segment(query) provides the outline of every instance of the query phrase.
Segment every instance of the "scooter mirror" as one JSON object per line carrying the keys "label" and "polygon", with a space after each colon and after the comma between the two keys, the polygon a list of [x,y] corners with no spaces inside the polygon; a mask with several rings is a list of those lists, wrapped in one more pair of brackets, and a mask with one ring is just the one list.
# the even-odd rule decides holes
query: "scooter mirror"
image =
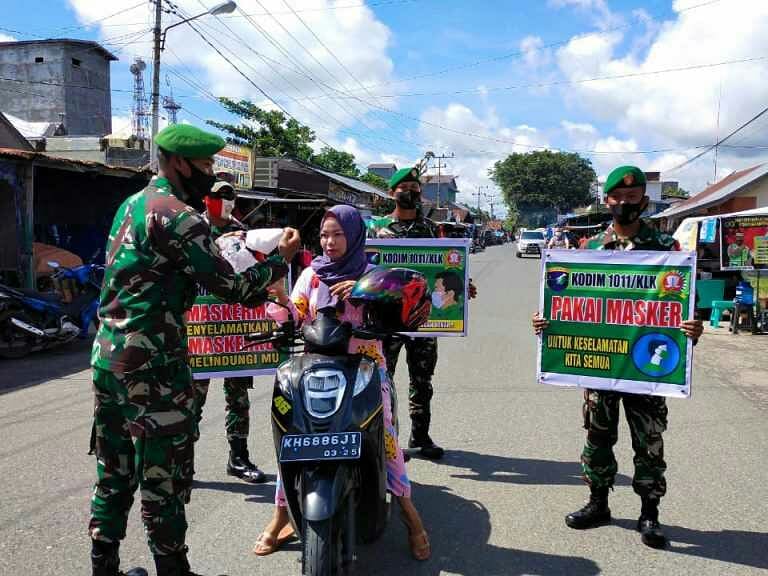
{"label": "scooter mirror", "polygon": [[60,263],[56,261],[47,261],[47,265],[51,268],[53,269],[57,269],[60,267]]}

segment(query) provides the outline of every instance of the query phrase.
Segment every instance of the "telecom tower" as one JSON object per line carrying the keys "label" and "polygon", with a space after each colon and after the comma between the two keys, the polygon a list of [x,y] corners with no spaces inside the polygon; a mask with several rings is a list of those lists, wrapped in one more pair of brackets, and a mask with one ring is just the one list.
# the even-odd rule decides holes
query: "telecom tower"
{"label": "telecom tower", "polygon": [[148,139],[148,117],[146,97],[144,87],[143,72],[146,68],[145,62],[140,58],[136,58],[134,62],[130,67],[130,72],[134,75],[133,92],[132,119],[132,131],[133,135],[140,140]]}
{"label": "telecom tower", "polygon": [[169,96],[163,96],[163,108],[167,111],[169,123],[172,124],[177,124],[177,112],[183,107],[175,101],[173,97],[172,88],[168,76],[166,76],[166,82],[168,86],[169,92]]}

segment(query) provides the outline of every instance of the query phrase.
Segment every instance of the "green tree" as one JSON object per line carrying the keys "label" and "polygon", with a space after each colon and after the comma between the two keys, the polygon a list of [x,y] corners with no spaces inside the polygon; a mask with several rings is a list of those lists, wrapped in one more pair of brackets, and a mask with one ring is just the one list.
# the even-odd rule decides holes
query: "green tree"
{"label": "green tree", "polygon": [[383,190],[388,190],[389,186],[387,180],[376,174],[369,172],[360,177],[360,180]]}
{"label": "green tree", "polygon": [[320,153],[312,157],[312,163],[322,168],[336,173],[354,178],[360,178],[360,173],[355,162],[355,155],[326,146],[321,149]]}
{"label": "green tree", "polygon": [[514,153],[501,161],[497,161],[489,173],[492,180],[501,188],[505,202],[510,212],[519,211],[521,222],[542,224],[545,220],[552,220],[555,213],[569,211],[575,207],[589,204],[593,199],[591,188],[596,176],[590,161],[574,153],[554,152],[547,150],[528,153]]}
{"label": "green tree", "polygon": [[230,143],[252,147],[257,156],[289,156],[305,161],[312,161],[313,151],[310,145],[315,139],[315,134],[310,128],[301,124],[293,118],[288,118],[283,112],[274,110],[267,111],[246,100],[235,101],[222,97],[218,99],[230,113],[241,118],[242,122],[238,125],[217,122],[209,120],[207,123],[225,132]]}

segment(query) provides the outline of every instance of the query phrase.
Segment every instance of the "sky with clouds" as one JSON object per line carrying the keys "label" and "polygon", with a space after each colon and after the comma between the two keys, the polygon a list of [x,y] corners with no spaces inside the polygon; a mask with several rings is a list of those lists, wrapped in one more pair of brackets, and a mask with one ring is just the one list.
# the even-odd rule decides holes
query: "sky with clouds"
{"label": "sky with clouds", "polygon": [[[371,162],[393,161],[401,166],[421,158],[426,150],[455,157],[445,160],[445,170],[457,176],[462,200],[475,203],[472,194],[481,186],[494,193],[487,169],[510,153],[542,149],[575,151],[590,159],[599,175],[627,162],[652,170],[694,192],[733,170],[768,160],[768,113],[719,147],[716,167],[712,151],[682,168],[674,169],[756,115],[768,105],[768,1],[757,0],[238,0],[238,10],[227,16],[206,17],[170,30],[162,60],[161,93],[172,93],[181,104],[180,120],[200,124],[206,119],[232,121],[214,97],[246,98],[266,107],[281,107],[316,131],[319,146],[326,144],[354,153],[362,167]],[[66,37],[99,40],[120,59],[111,65],[114,129],[130,126],[132,78],[128,69],[135,56],[151,61],[153,4],[145,0],[37,0],[31,3],[14,2],[5,7],[0,40]],[[175,0],[166,4],[163,26],[214,7],[216,0]]]}

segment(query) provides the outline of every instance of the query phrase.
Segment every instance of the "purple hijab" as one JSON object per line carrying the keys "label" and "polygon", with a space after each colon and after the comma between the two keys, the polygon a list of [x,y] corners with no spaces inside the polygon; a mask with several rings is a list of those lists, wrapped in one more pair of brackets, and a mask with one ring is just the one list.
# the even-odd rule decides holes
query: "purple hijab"
{"label": "purple hijab", "polygon": [[311,263],[311,267],[322,282],[330,286],[342,281],[351,280],[356,280],[364,273],[367,266],[367,261],[364,249],[366,237],[365,225],[357,209],[347,205],[338,205],[329,209],[323,218],[323,222],[330,217],[334,217],[341,227],[345,235],[347,243],[347,252],[338,260],[332,261],[324,254],[314,258]]}

